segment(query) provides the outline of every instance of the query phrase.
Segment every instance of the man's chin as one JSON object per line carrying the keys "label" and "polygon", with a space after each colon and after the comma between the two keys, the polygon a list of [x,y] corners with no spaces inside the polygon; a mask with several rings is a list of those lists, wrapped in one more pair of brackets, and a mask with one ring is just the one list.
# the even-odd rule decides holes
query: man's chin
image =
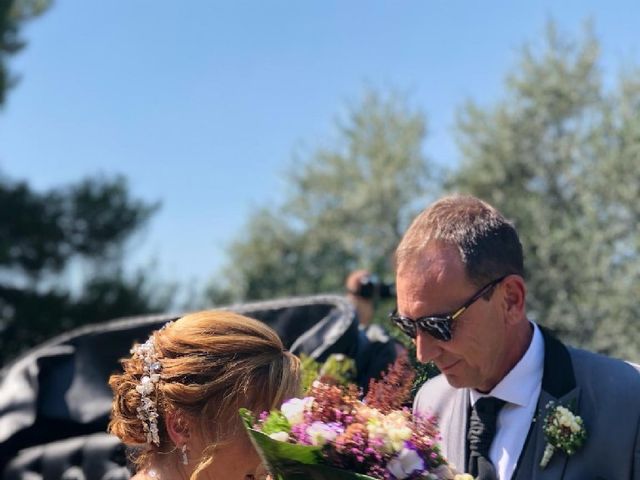
{"label": "man's chin", "polygon": [[459,377],[455,375],[444,373],[445,377],[450,386],[454,388],[464,388],[468,387],[467,382],[465,382]]}
{"label": "man's chin", "polygon": [[490,392],[493,388],[486,388],[481,385],[477,380],[477,378],[468,378],[459,376],[452,374],[444,374],[447,381],[451,387],[458,389],[465,388],[474,389],[482,393],[486,393]]}
{"label": "man's chin", "polygon": [[460,375],[458,371],[457,373],[443,371],[444,376],[451,387],[456,388],[475,388],[475,383],[472,378],[468,378],[468,377],[464,375]]}

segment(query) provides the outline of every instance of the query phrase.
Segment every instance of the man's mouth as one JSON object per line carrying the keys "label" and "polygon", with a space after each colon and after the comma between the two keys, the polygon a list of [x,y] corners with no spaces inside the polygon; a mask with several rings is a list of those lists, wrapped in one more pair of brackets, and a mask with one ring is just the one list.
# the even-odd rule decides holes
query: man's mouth
{"label": "man's mouth", "polygon": [[441,367],[440,368],[441,372],[445,373],[445,374],[458,364],[460,361],[461,360],[457,360],[453,362],[452,362],[445,366]]}

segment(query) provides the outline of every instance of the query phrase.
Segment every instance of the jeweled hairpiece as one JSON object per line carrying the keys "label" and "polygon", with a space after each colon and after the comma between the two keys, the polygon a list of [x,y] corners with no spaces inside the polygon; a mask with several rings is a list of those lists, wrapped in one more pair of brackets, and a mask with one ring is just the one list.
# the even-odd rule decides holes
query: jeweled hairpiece
{"label": "jeweled hairpiece", "polygon": [[[132,357],[143,361],[143,374],[140,380],[140,384],[136,386],[136,390],[141,396],[141,403],[137,410],[137,418],[142,421],[144,430],[146,435],[147,443],[154,444],[159,446],[160,442],[158,426],[158,420],[157,401],[151,396],[156,390],[157,383],[160,381],[160,374],[162,370],[162,365],[159,360],[155,349],[154,334],[152,334],[148,340],[143,344],[135,345],[131,350]],[[164,329],[168,324],[161,328]]]}

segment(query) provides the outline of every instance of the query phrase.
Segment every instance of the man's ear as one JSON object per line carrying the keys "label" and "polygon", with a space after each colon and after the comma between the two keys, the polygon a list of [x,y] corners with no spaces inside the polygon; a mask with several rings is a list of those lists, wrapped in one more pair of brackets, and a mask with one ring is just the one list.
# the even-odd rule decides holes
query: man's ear
{"label": "man's ear", "polygon": [[510,323],[519,323],[525,316],[526,287],[523,277],[513,274],[506,277],[502,283],[502,287],[504,290],[503,305],[507,320]]}
{"label": "man's ear", "polygon": [[177,446],[181,446],[187,443],[190,436],[190,427],[187,418],[181,412],[173,411],[166,416],[165,422],[165,426],[170,439]]}

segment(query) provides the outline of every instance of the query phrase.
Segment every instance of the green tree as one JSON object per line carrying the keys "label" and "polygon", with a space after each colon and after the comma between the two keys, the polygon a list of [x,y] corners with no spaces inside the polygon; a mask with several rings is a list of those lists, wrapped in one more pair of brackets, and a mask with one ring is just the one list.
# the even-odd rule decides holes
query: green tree
{"label": "green tree", "polygon": [[[122,274],[124,247],[128,238],[145,225],[157,207],[132,198],[124,178],[91,178],[63,188],[54,189],[43,193],[35,192],[24,182],[16,182],[0,176],[0,364],[26,348],[73,327],[105,320],[120,316],[164,310],[170,301],[168,290],[158,292],[142,271],[131,277]],[[88,273],[84,282],[75,290],[66,279],[78,275],[78,268],[70,275],[75,266]]]}
{"label": "green tree", "polygon": [[[132,199],[125,178],[91,178],[66,187],[42,193],[33,191],[26,182],[15,182],[0,174],[0,365],[23,350],[41,342],[55,334],[83,324],[96,322],[120,316],[164,310],[171,301],[170,290],[150,283],[147,272],[139,271],[132,276],[123,274],[122,267],[125,244],[130,237],[147,223],[158,206]],[[7,90],[16,83],[7,66],[9,57],[24,47],[19,31],[24,22],[41,14],[50,4],[50,0],[0,0],[0,106],[4,105]],[[78,266],[89,273],[79,287],[73,289],[65,278],[78,276]],[[75,269],[75,275],[68,272]]]}
{"label": "green tree", "polygon": [[0,106],[4,105],[6,97],[6,91],[15,84],[16,80],[10,73],[7,65],[9,57],[21,50],[25,44],[19,35],[20,27],[27,21],[43,13],[50,6],[50,0],[0,0]]}
{"label": "green tree", "polygon": [[494,204],[516,223],[523,242],[529,289],[529,310],[537,321],[552,328],[570,343],[640,361],[640,330],[636,327],[640,312],[640,238],[638,231],[640,216],[640,73],[632,69],[622,73],[615,87],[605,88],[599,63],[599,43],[587,25],[581,41],[571,41],[559,34],[553,23],[548,23],[545,44],[540,48],[524,47],[518,67],[507,77],[505,97],[488,108],[469,102],[459,113],[457,129],[462,162],[451,178],[447,188],[477,195]]}
{"label": "green tree", "polygon": [[340,291],[347,273],[355,268],[367,268],[384,277],[390,277],[392,252],[417,205],[422,206],[427,196],[429,182],[434,176],[434,170],[423,154],[423,142],[426,132],[424,115],[408,107],[406,98],[397,94],[385,95],[369,90],[358,104],[349,108],[345,119],[337,124],[337,141],[333,147],[319,148],[307,156],[299,155],[295,158],[287,175],[288,189],[283,204],[275,208],[263,208],[253,214],[237,240],[230,245],[228,265],[222,277],[229,279],[227,285],[213,284],[209,297],[214,301],[260,299],[300,294]]}

